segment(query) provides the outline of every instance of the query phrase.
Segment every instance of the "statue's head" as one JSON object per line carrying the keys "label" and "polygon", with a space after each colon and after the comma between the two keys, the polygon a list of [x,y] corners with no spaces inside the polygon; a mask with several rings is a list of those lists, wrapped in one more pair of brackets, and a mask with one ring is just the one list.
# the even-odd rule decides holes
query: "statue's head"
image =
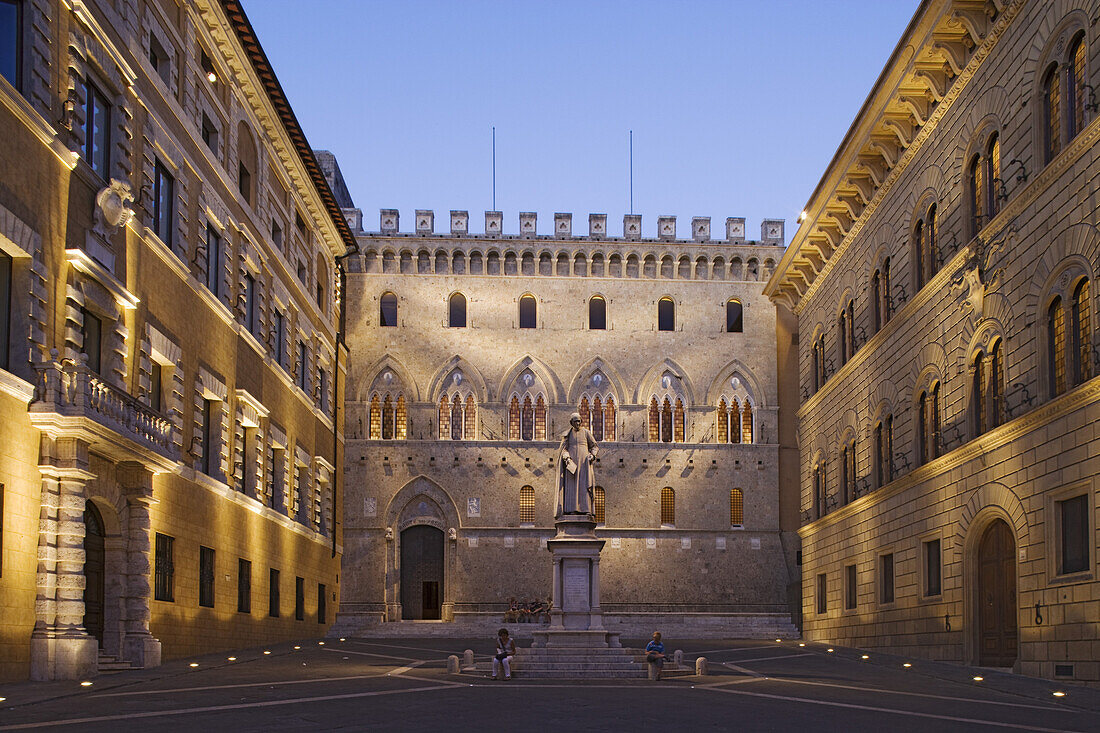
{"label": "statue's head", "polygon": [[574,428],[579,428],[581,423],[581,418],[579,413],[575,412],[570,415],[570,425]]}

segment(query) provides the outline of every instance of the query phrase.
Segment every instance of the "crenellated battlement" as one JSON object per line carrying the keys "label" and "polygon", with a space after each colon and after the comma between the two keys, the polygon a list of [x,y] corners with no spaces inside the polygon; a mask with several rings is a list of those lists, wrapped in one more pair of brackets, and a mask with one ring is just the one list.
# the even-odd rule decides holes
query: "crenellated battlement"
{"label": "crenellated battlement", "polygon": [[413,232],[402,232],[400,228],[400,212],[396,209],[379,209],[379,230],[375,232],[364,232],[362,211],[358,209],[344,210],[349,223],[355,233],[368,236],[403,237],[453,237],[516,240],[533,239],[550,240],[627,241],[648,242],[688,242],[737,245],[752,244],[784,246],[785,219],[762,219],[759,241],[746,240],[746,219],[742,217],[728,217],[725,222],[725,237],[720,239],[712,238],[711,217],[695,217],[691,219],[690,238],[677,238],[677,217],[669,215],[657,217],[656,237],[642,237],[642,214],[624,214],[621,237],[609,236],[606,213],[589,213],[587,235],[575,235],[573,229],[573,214],[566,212],[554,213],[552,234],[538,234],[536,212],[519,212],[519,234],[503,234],[503,213],[499,211],[485,211],[483,233],[470,232],[469,212],[464,210],[451,210],[449,232],[436,232],[434,210],[415,210]]}

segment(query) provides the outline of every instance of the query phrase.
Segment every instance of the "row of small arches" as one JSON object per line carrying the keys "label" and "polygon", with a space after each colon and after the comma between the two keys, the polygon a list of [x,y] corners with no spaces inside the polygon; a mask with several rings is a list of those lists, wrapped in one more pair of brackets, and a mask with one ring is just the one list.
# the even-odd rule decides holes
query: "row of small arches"
{"label": "row of small arches", "polygon": [[[519,503],[519,523],[524,524],[534,524],[536,520],[535,511],[535,491],[532,486],[526,485],[520,488]],[[672,487],[662,487],[660,494],[660,525],[671,526],[675,525],[676,506],[675,491]],[[730,527],[742,527],[744,523],[744,508],[743,493],[741,489],[736,488],[729,490]],[[598,525],[606,525],[606,493],[602,487],[597,486],[593,488],[593,516]]]}
{"label": "row of small arches", "polygon": [[775,269],[776,261],[766,257],[762,267],[756,256],[749,259],[697,256],[694,260],[686,254],[676,258],[669,254],[659,257],[653,253],[642,255],[631,253],[624,258],[621,254],[596,252],[589,257],[584,251],[573,254],[542,251],[537,255],[532,251],[517,252],[489,250],[484,256],[478,249],[471,252],[437,250],[433,253],[427,250],[413,251],[386,249],[382,251],[368,250],[364,255],[364,271],[391,274],[443,274],[608,277],[714,280],[766,280]]}

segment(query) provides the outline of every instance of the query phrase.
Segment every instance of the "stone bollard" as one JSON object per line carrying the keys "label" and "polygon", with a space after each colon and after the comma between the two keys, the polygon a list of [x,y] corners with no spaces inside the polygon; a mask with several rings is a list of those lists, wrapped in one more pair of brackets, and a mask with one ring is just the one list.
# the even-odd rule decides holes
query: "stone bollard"
{"label": "stone bollard", "polygon": [[474,654],[473,650],[468,649],[464,651],[463,660],[463,666],[469,667],[474,665]]}
{"label": "stone bollard", "polygon": [[675,650],[673,659],[675,666],[679,667],[683,665],[683,650]]}
{"label": "stone bollard", "polygon": [[451,674],[456,674],[460,673],[460,663],[457,655],[449,655],[447,662],[447,671]]}
{"label": "stone bollard", "polygon": [[656,681],[659,668],[657,664],[647,662],[648,672],[648,680],[652,681]]}
{"label": "stone bollard", "polygon": [[704,657],[698,657],[696,660],[696,675],[701,676],[706,676],[708,673],[708,660]]}

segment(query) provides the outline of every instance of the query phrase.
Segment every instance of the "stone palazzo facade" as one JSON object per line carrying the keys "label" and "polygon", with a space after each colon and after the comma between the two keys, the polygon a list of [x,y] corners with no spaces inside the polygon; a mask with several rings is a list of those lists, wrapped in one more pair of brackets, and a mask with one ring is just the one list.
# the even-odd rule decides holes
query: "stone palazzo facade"
{"label": "stone palazzo facade", "polygon": [[319,634],[330,624],[338,598],[340,504],[336,501],[344,359],[339,344],[338,258],[356,242],[238,3],[232,0],[62,2],[58,0],[6,0],[0,4],[0,44],[5,50],[0,74],[0,680],[86,678],[103,665],[149,667],[164,658]]}
{"label": "stone palazzo facade", "polygon": [[601,559],[601,598],[605,619],[712,618],[774,614],[789,628],[788,587],[795,575],[796,496],[785,502],[780,483],[780,391],[777,381],[777,331],[786,327],[761,289],[783,253],[783,221],[764,220],[760,241],[745,240],[745,220],[727,219],[724,236],[712,239],[709,218],[692,219],[690,239],[677,239],[675,217],[660,217],[655,238],[643,238],[641,216],[624,216],[622,236],[609,236],[606,215],[590,215],[587,234],[574,234],[571,214],[555,214],[552,233],[540,234],[534,214],[521,213],[518,235],[502,235],[502,213],[486,211],[483,233],[471,233],[467,211],[451,211],[449,232],[436,233],[433,211],[416,211],[413,232],[401,232],[397,211],[382,210],[379,232],[359,234],[360,254],[348,260],[348,374],[344,586],[340,628],[383,620],[500,618],[510,599],[545,599],[550,595],[551,557],[545,545],[554,532],[558,445],[574,411],[601,445],[595,466],[597,535],[607,541]]}
{"label": "stone palazzo facade", "polygon": [[1099,3],[1084,0],[938,1],[922,3],[809,203],[802,224],[764,292],[798,317],[799,337],[803,627],[806,638],[904,654],[1016,669],[1024,674],[1100,685],[1100,581],[1097,577],[1100,393],[1096,298],[1100,263],[1100,233],[1097,229],[1100,125],[1094,88],[1100,81]]}

